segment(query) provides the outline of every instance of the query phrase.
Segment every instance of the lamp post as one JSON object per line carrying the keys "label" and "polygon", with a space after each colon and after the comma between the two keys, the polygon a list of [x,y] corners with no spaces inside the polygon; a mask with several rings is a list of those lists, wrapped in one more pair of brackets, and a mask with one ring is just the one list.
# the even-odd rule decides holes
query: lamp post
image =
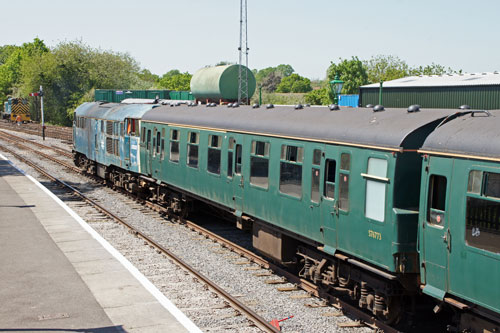
{"label": "lamp post", "polygon": [[338,106],[340,92],[341,92],[344,82],[345,81],[340,80],[339,76],[340,75],[336,74],[334,80],[330,81],[330,85],[332,93],[334,96],[334,104],[337,104]]}

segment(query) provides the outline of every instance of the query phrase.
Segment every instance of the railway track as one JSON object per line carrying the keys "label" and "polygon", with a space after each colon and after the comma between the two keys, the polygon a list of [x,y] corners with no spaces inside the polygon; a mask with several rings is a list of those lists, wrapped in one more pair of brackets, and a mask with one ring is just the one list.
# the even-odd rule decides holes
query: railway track
{"label": "railway track", "polygon": [[220,287],[188,264],[169,250],[124,220],[81,192],[81,191],[52,175],[36,164],[10,149],[2,146],[1,150],[5,151],[24,163],[30,166],[49,180],[66,189],[79,198],[93,207],[105,216],[110,218],[124,226],[134,235],[143,240],[145,245],[150,246],[173,261],[179,266],[222,298],[235,310],[239,313],[243,314],[257,327],[264,332],[278,332],[278,330],[267,321],[241,302],[235,297],[226,292]]}
{"label": "railway track", "polygon": [[[42,134],[42,128],[41,124],[35,123],[28,123],[18,126],[14,123],[3,119],[0,122],[0,128],[36,135],[41,136]],[[67,127],[46,125],[45,133],[46,137],[49,137],[69,142],[72,142],[72,127]]]}
{"label": "railway track", "polygon": [[[392,332],[397,332],[399,331],[380,321],[371,315],[364,312],[339,298],[324,292],[318,286],[291,273],[265,259],[244,247],[230,241],[214,232],[202,227],[194,222],[172,214],[163,207],[148,201],[142,201],[142,204],[159,213],[174,219],[191,230],[197,233],[203,237],[219,244],[224,248],[229,250],[244,258],[250,263],[255,264],[262,268],[272,271],[283,283],[287,282],[293,284],[295,288],[303,289],[308,295],[322,299],[324,304],[328,304],[345,313],[347,313],[356,318],[355,321],[344,323],[343,327],[350,327],[367,326],[377,331]],[[61,149],[41,144],[0,131],[0,138],[5,139],[10,142],[23,149],[32,149],[21,143],[32,144],[39,148],[50,149],[58,154],[68,157],[67,153],[61,151]],[[54,162],[74,172],[82,174],[81,170],[68,163],[41,152],[33,150],[37,154]],[[139,237],[142,238],[149,244],[156,247],[154,240],[138,231],[134,231],[133,227],[125,223],[123,224]],[[245,306],[236,299],[227,302],[240,312],[246,313]],[[220,288],[212,287],[208,282],[207,284],[225,299],[231,297]],[[119,191],[135,200],[139,199],[124,191]],[[164,251],[169,251],[158,244],[158,251]],[[117,216],[109,215],[115,220],[120,223]],[[191,273],[202,281],[204,277],[197,277],[195,273]],[[106,209],[102,207],[102,211]]]}

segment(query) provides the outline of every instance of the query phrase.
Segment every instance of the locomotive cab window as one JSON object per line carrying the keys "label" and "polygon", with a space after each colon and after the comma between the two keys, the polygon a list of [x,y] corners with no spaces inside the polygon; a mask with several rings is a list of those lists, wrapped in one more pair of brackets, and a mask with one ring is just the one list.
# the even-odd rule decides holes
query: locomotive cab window
{"label": "locomotive cab window", "polygon": [[366,180],[365,210],[365,217],[382,222],[385,220],[386,185],[389,181],[387,174],[388,163],[386,159],[370,157],[368,161],[367,173],[362,175]]}
{"label": "locomotive cab window", "polygon": [[172,162],[178,162],[179,160],[179,131],[175,129],[171,129],[170,132],[170,155],[169,160]]}
{"label": "locomotive cab window", "polygon": [[286,194],[299,198],[302,196],[302,172],[303,152],[303,148],[301,147],[286,145],[282,145],[281,150],[280,173],[280,181],[279,188],[280,192]]}
{"label": "locomotive cab window", "polygon": [[443,225],[445,217],[446,201],[447,182],[447,178],[443,176],[437,175],[431,175],[429,179],[428,197],[427,218],[428,223],[438,226]]}
{"label": "locomotive cab window", "polygon": [[250,161],[250,184],[267,189],[268,185],[269,159],[270,143],[266,142],[258,141],[252,141],[252,147]]}
{"label": "locomotive cab window", "polygon": [[208,145],[209,143],[208,152],[207,167],[207,171],[214,174],[220,174],[221,156],[221,136],[215,135],[209,135]]}
{"label": "locomotive cab window", "polygon": [[496,173],[473,170],[469,174],[469,179],[466,200],[466,217],[465,240],[467,245],[480,249],[495,253],[500,253],[500,174]]}
{"label": "locomotive cab window", "polygon": [[187,165],[194,168],[198,168],[198,153],[199,133],[195,132],[189,132],[188,135],[188,139],[189,141],[187,145]]}

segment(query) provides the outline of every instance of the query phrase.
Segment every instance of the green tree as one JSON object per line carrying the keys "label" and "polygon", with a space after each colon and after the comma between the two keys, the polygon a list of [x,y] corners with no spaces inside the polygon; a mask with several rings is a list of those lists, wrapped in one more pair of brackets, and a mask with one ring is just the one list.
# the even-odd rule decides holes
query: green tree
{"label": "green tree", "polygon": [[281,64],[276,67],[276,71],[281,74],[282,77],[287,77],[293,74],[295,71],[291,65],[285,64]]}
{"label": "green tree", "polygon": [[297,74],[290,74],[292,75],[282,78],[280,83],[277,87],[276,92],[287,93],[303,93],[308,92],[312,90],[310,80],[301,76]]}
{"label": "green tree", "polygon": [[374,83],[380,82],[381,80],[388,81],[404,77],[409,75],[410,69],[407,63],[396,56],[388,55],[378,55],[371,58],[371,59],[364,62],[368,76],[369,82]]}
{"label": "green tree", "polygon": [[276,91],[276,90],[282,79],[282,76],[277,73],[276,71],[272,71],[264,78],[260,81],[259,85],[261,85],[264,91],[270,93]]}
{"label": "green tree", "polygon": [[17,88],[24,97],[30,92],[37,91],[41,84],[44,88],[44,101],[46,113],[46,120],[54,124],[65,125],[71,125],[74,109],[84,101],[89,101],[93,100],[92,90],[96,88],[109,89],[134,89],[138,83],[139,66],[136,61],[127,54],[117,53],[92,48],[78,40],[73,42],[62,42],[50,51],[37,54],[22,61],[20,69],[20,82]]}
{"label": "green tree", "polygon": [[172,90],[181,91],[186,91],[190,90],[190,83],[192,75],[187,72],[183,73],[175,69],[170,71],[163,75],[161,79],[159,80],[158,85],[163,88]]}
{"label": "green tree", "polygon": [[413,76],[426,75],[435,75],[454,74],[458,74],[462,73],[462,69],[457,71],[449,67],[446,70],[445,66],[438,64],[433,63],[430,65],[414,67],[409,70],[409,75]]}
{"label": "green tree", "polygon": [[24,43],[21,47],[9,45],[5,46],[0,49],[0,101],[4,101],[8,95],[17,95],[17,86],[20,84],[22,63],[37,57],[40,55],[49,51],[42,40],[36,38],[30,43]]}
{"label": "green tree", "polygon": [[309,92],[304,96],[305,100],[305,102],[310,104],[313,105],[327,105],[331,103],[330,95],[329,93],[329,89],[325,87],[325,88],[316,89]]}
{"label": "green tree", "polygon": [[[346,94],[357,94],[359,91],[359,87],[368,83],[368,76],[365,68],[361,60],[354,56],[349,60],[340,58],[340,62],[336,64],[332,62],[331,63],[327,70],[327,78],[328,82],[334,79],[337,74],[339,77],[344,83],[341,93]],[[330,95],[331,101],[333,101],[333,96],[330,91],[329,87],[327,87]]]}

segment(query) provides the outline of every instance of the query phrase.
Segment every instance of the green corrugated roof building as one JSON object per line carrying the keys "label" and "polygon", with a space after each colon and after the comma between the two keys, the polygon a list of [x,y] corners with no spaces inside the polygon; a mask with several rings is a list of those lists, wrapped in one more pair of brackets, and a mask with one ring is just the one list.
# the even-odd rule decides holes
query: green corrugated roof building
{"label": "green corrugated roof building", "polygon": [[[496,109],[500,109],[500,72],[494,72],[492,73],[451,74],[424,76],[426,75],[407,77],[385,82],[383,83],[382,98],[382,104],[386,107],[407,107],[413,104],[417,104],[424,108],[457,108],[462,105],[468,105],[474,109],[484,109],[489,110]],[[379,104],[379,83],[360,86],[360,105],[364,106],[368,104]]]}

